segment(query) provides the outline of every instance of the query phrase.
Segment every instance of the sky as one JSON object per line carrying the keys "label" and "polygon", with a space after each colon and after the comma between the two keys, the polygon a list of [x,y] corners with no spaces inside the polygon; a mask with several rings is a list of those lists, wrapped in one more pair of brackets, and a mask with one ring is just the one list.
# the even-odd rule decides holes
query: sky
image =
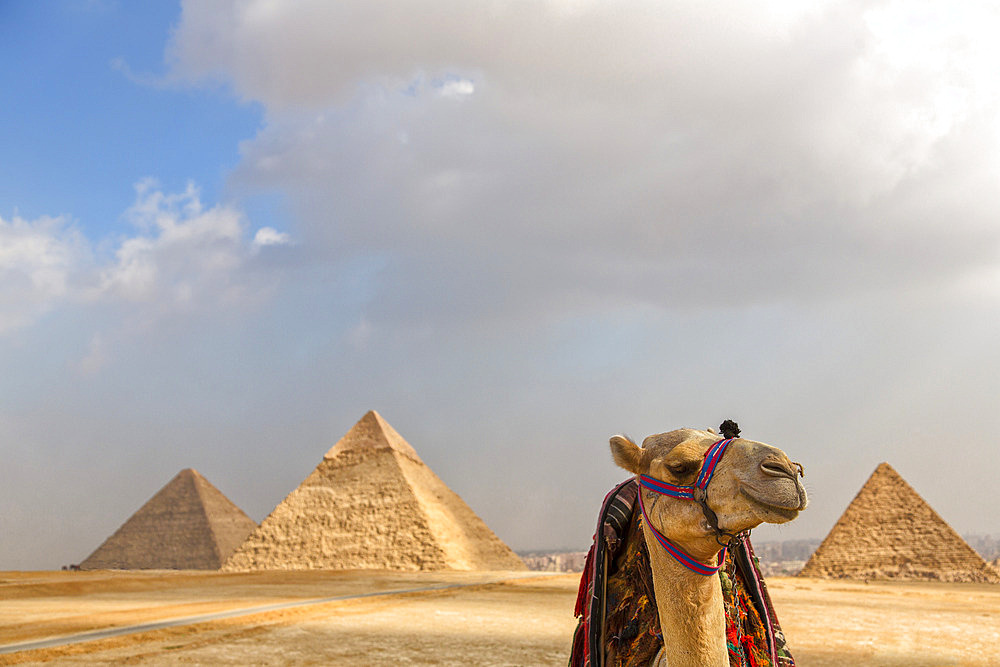
{"label": "sky", "polygon": [[412,444],[426,463],[516,551],[587,547],[603,495],[627,474],[612,463],[607,438],[738,421],[745,437],[778,446],[804,465],[811,505],[795,522],[755,529],[757,540],[822,538],[879,462],[889,461],[959,533],[1000,533],[1000,452],[993,438],[1000,429],[1000,144],[1000,13],[992,3],[900,1],[733,2],[534,0],[147,2],[50,0],[0,5],[0,290],[0,569],[47,569],[81,561],[182,468],[193,467],[260,522],[368,409],[376,409]]}

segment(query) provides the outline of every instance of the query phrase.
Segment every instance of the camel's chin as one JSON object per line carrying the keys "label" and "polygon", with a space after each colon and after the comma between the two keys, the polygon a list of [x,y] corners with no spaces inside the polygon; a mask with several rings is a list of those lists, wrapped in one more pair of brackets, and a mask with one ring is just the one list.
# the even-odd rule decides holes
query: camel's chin
{"label": "camel's chin", "polygon": [[794,520],[805,507],[805,502],[797,493],[794,499],[781,494],[777,497],[771,496],[765,496],[744,487],[741,492],[751,503],[754,511],[763,522],[779,524]]}

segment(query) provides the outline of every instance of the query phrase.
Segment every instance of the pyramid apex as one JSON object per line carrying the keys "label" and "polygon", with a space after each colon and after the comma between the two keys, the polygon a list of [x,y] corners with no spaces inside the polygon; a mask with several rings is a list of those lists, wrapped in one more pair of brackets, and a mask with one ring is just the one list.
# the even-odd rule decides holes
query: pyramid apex
{"label": "pyramid apex", "polygon": [[420,457],[412,447],[375,409],[368,411],[323,457],[327,459],[333,458],[342,452],[364,449],[388,449],[396,451],[414,460],[422,463]]}
{"label": "pyramid apex", "polygon": [[868,482],[864,485],[867,486],[877,479],[894,478],[906,484],[905,480],[893,466],[887,462],[881,462],[875,469],[870,476]]}

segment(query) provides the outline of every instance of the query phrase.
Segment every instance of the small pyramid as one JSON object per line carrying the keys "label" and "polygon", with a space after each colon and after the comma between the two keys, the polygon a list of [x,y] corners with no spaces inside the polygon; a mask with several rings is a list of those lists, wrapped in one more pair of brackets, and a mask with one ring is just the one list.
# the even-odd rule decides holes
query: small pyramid
{"label": "small pyramid", "polygon": [[977,582],[1000,583],[1000,577],[971,546],[964,541],[888,463],[882,463],[874,471],[802,570],[798,576],[826,578],[934,580],[950,582]]}
{"label": "small pyramid", "polygon": [[183,469],[137,511],[111,536],[80,565],[82,569],[217,569],[256,526],[254,521],[194,469]]}
{"label": "small pyramid", "polygon": [[222,569],[228,571],[275,569],[509,570],[526,568],[522,560],[488,528],[482,520],[425,465],[414,450],[376,411],[367,412],[327,453],[311,474],[291,492],[231,556]]}

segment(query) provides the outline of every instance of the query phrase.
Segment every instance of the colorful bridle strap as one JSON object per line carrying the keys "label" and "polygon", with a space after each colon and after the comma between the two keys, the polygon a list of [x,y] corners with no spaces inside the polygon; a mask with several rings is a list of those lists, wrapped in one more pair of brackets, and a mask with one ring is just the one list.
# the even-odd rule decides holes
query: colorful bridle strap
{"label": "colorful bridle strap", "polygon": [[728,438],[715,443],[707,452],[698,477],[695,486],[703,490],[706,489],[714,474],[716,468],[724,453],[727,448],[735,438]]}
{"label": "colorful bridle strap", "polygon": [[[670,484],[645,475],[640,475],[640,485],[656,493],[676,498],[695,500],[695,489],[706,490],[725,451],[734,438],[729,438],[714,443],[705,454],[704,460],[694,486],[682,486]],[[641,489],[639,495],[640,507],[644,521],[662,547],[681,564],[688,569],[705,576],[713,575],[720,570],[725,559],[726,547],[720,552],[716,566],[707,565],[695,559],[659,532],[651,523],[645,509]]]}

